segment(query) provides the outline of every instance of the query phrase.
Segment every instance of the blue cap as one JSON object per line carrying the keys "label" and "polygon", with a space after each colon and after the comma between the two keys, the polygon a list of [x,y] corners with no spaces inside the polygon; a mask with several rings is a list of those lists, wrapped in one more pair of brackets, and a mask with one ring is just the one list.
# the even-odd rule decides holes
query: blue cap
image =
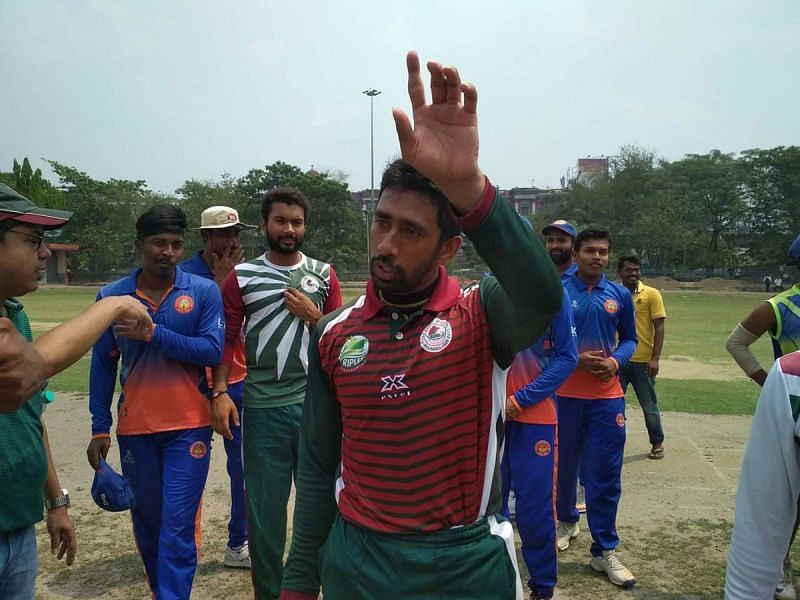
{"label": "blue cap", "polygon": [[577,235],[577,231],[575,227],[571,224],[565,220],[559,219],[548,225],[544,227],[541,231],[542,234],[545,235],[547,230],[553,228],[557,229],[565,233],[574,239],[575,239]]}
{"label": "blue cap", "polygon": [[135,506],[134,496],[127,479],[115,471],[102,457],[95,474],[91,490],[91,494],[96,504],[105,510],[112,512],[120,512]]}
{"label": "blue cap", "polygon": [[791,245],[788,252],[788,259],[787,264],[795,264],[800,265],[800,233],[794,240]]}

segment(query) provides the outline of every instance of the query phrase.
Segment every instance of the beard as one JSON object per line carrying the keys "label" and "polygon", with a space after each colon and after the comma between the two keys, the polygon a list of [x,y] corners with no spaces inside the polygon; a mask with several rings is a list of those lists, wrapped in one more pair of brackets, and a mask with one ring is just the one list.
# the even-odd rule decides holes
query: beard
{"label": "beard", "polygon": [[559,249],[552,249],[549,253],[551,259],[554,264],[558,265],[562,265],[567,263],[571,260],[572,256],[572,252]]}
{"label": "beard", "polygon": [[276,253],[289,255],[299,251],[305,238],[294,235],[285,235],[277,237],[273,237],[267,232],[266,236],[269,248]]}

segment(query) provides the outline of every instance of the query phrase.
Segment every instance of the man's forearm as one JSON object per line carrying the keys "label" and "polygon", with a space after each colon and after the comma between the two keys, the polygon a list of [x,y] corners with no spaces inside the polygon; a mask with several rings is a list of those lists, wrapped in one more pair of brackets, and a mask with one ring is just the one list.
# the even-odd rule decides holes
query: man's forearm
{"label": "man's forearm", "polygon": [[222,363],[212,369],[213,376],[212,377],[212,389],[215,391],[222,391],[227,390],[227,383],[231,368],[228,364]]}
{"label": "man's forearm", "polygon": [[42,419],[43,436],[48,465],[47,478],[43,491],[44,498],[51,499],[61,495],[61,487],[52,457],[47,429],[43,420]]}
{"label": "man's forearm", "polygon": [[121,310],[121,305],[118,297],[108,297],[100,300],[72,319],[60,325],[38,338],[34,343],[35,348],[43,358],[45,366],[45,376],[50,377],[60,372],[78,360],[89,351],[95,342],[112,324],[119,315]]}
{"label": "man's forearm", "polygon": [[654,329],[654,335],[653,348],[651,354],[651,359],[655,360],[659,360],[662,352],[665,335],[665,323],[663,318],[661,319],[657,319],[653,321]]}

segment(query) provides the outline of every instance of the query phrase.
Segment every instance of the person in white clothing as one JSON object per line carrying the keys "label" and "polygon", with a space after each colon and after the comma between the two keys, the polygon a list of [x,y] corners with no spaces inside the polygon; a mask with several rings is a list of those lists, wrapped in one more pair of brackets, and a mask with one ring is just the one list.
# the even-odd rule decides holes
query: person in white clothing
{"label": "person in white clothing", "polygon": [[770,369],[759,398],[742,464],[736,501],[734,525],[728,556],[725,589],[725,600],[771,600],[781,575],[783,556],[789,544],[800,495],[800,350],[780,357]]}

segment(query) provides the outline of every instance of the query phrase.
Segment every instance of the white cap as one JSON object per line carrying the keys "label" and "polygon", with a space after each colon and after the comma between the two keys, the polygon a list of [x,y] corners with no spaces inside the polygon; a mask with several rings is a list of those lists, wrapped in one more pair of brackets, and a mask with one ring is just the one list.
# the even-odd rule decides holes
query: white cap
{"label": "white cap", "polygon": [[201,224],[199,228],[190,228],[196,230],[220,229],[235,226],[242,228],[253,229],[258,228],[254,225],[251,225],[240,222],[238,213],[235,209],[225,206],[213,206],[204,210],[201,215]]}

